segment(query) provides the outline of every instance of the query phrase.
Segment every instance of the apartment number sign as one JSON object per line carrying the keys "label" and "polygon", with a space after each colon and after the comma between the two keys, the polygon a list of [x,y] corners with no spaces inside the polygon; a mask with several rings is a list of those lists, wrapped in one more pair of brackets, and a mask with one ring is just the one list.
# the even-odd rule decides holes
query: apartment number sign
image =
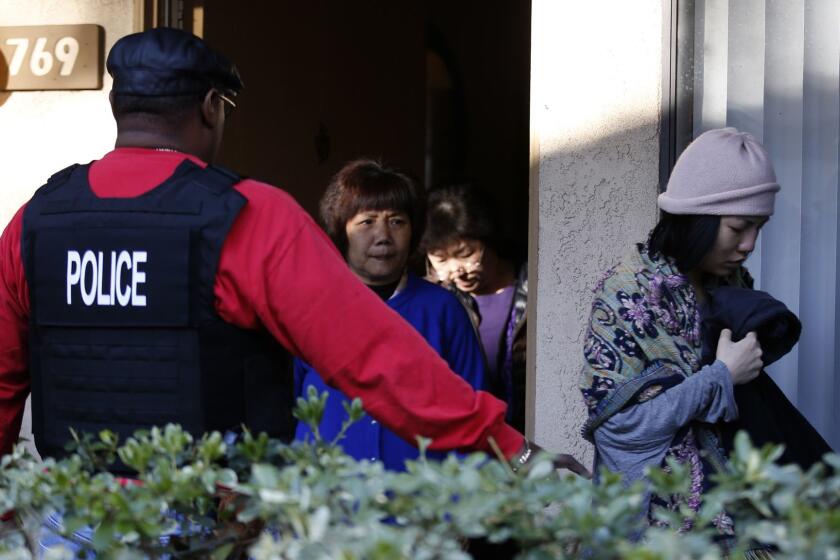
{"label": "apartment number sign", "polygon": [[104,31],[101,26],[94,24],[71,25],[17,26],[0,27],[0,51],[2,55],[0,62],[0,91],[101,89],[102,85],[103,46]]}

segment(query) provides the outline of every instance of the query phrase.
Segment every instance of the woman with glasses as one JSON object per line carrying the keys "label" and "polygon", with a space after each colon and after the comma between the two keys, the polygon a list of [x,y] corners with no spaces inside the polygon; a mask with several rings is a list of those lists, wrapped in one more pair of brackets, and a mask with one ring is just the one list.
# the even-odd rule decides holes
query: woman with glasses
{"label": "woman with glasses", "polygon": [[457,185],[434,190],[429,193],[426,231],[421,248],[427,258],[430,278],[453,290],[467,307],[475,329],[479,334],[488,363],[488,388],[498,397],[508,403],[507,421],[520,430],[524,429],[527,274],[527,262],[518,262],[501,238],[499,221],[489,196],[472,185]]}
{"label": "woman with glasses", "polygon": [[[362,159],[350,162],[335,175],[320,202],[320,214],[325,229],[356,276],[418,331],[456,373],[476,389],[484,389],[484,361],[482,351],[466,312],[455,297],[445,290],[408,272],[407,265],[410,254],[417,248],[424,224],[425,201],[415,182],[405,174],[374,161]],[[351,427],[340,443],[346,452],[357,459],[381,460],[389,470],[404,470],[404,461],[418,457],[416,442],[405,441],[370,417],[366,417]],[[295,374],[298,395],[305,394],[310,386],[330,394],[319,430],[324,439],[331,440],[338,434],[347,415],[343,407],[347,399],[340,391],[328,387],[317,372],[304,362],[296,359]],[[313,436],[308,426],[299,423],[296,433],[297,440],[306,440]],[[353,333],[348,333],[348,340],[330,343],[352,344]],[[428,457],[443,458],[441,453],[427,452]]]}

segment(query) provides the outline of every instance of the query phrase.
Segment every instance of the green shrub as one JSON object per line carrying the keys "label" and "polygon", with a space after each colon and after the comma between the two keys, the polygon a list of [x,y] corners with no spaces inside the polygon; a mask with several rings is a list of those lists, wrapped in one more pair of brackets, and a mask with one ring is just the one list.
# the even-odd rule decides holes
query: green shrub
{"label": "green shrub", "polygon": [[[226,445],[217,432],[196,441],[177,425],[138,433],[120,446],[111,432],[79,438],[75,452],[64,459],[38,462],[20,446],[3,458],[0,473],[0,511],[15,510],[0,532],[0,558],[31,558],[43,518],[52,512],[63,512],[65,535],[85,526],[96,528],[90,548],[101,558],[204,557],[387,559],[470,558],[472,554],[498,558],[508,555],[531,559],[577,558],[634,559],[722,558],[724,554],[709,522],[724,509],[736,519],[737,531],[733,555],[759,541],[778,547],[775,558],[840,558],[840,457],[833,455],[804,474],[797,467],[775,465],[779,448],[754,449],[745,434],[738,435],[731,473],[720,477],[699,511],[661,512],[658,517],[676,528],[688,517],[696,528],[685,534],[666,528],[649,528],[640,509],[645,490],[640,483],[627,489],[616,475],[604,472],[599,486],[572,475],[557,476],[548,460],[538,458],[525,472],[513,473],[505,463],[477,454],[435,462],[422,457],[401,474],[385,471],[380,463],[352,460],[332,441],[290,445],[247,433],[234,445]],[[661,496],[681,491],[690,485],[686,470],[672,464],[671,472],[650,471],[652,489]],[[313,393],[299,401],[296,416],[315,427],[320,422],[326,396]],[[140,484],[123,484],[106,470],[116,457],[137,471]],[[348,408],[345,428],[364,415],[358,400]],[[180,534],[162,543],[160,537],[176,530]]]}

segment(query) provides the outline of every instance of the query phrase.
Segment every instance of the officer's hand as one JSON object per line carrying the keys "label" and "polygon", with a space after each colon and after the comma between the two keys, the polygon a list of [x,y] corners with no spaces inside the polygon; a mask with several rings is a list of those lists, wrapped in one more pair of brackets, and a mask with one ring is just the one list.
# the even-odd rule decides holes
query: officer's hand
{"label": "officer's hand", "polygon": [[[546,451],[536,443],[526,440],[521,451],[512,461],[514,468],[521,468],[526,466],[533,461],[537,455],[544,453],[550,456],[555,469],[567,469],[578,475],[588,479],[592,478],[591,472],[572,456],[568,454],[553,454]],[[520,457],[525,459],[520,461]]]}

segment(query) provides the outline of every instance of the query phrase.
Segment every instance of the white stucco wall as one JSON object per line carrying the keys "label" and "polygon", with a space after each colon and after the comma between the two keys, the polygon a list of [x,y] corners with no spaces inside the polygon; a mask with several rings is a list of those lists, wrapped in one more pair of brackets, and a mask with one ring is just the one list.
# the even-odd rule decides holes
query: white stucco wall
{"label": "white stucco wall", "polygon": [[532,15],[531,133],[532,137],[530,277],[535,281],[530,290],[529,345],[534,411],[533,434],[537,443],[551,450],[569,452],[590,463],[593,451],[578,433],[586,414],[578,388],[585,324],[591,302],[591,289],[600,273],[611,265],[636,242],[642,240],[655,222],[659,158],[659,118],[661,99],[663,16],[663,0],[533,0]]}
{"label": "white stucco wall", "polygon": [[[50,175],[72,163],[89,161],[99,157],[113,147],[117,131],[107,102],[112,81],[106,72],[102,90],[84,91],[40,91],[0,92],[0,188],[0,224],[4,227],[17,210]],[[0,26],[84,24],[99,24],[105,29],[105,54],[118,38],[135,30],[135,0],[0,0]],[[21,434],[30,438],[28,409]]]}
{"label": "white stucco wall", "polygon": [[[38,91],[0,92],[0,152],[3,164],[0,168],[0,222],[5,226],[14,213],[51,174],[74,162],[86,162],[98,157],[113,147],[116,130],[107,100],[112,83],[106,72],[102,91]],[[105,30],[105,53],[118,38],[135,30],[135,0],[3,0],[0,12],[0,26],[79,24],[85,23],[102,25]]]}

